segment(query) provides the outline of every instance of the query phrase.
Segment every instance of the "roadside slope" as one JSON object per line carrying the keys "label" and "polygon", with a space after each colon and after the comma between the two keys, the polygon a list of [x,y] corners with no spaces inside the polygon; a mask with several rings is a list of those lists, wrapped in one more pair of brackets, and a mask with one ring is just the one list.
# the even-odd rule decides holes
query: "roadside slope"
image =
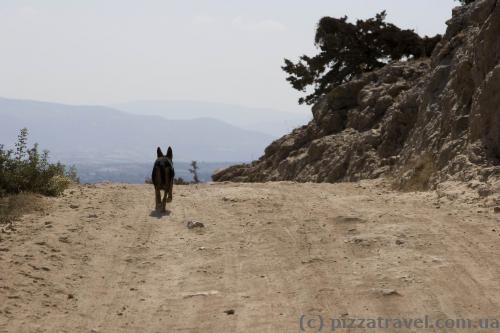
{"label": "roadside slope", "polygon": [[[0,233],[0,332],[299,332],[299,316],[321,314],[326,317],[415,317],[427,314],[433,318],[490,318],[500,311],[500,267],[497,255],[500,251],[500,214],[484,208],[472,196],[468,203],[451,202],[443,192],[405,193],[392,192],[383,182],[378,180],[355,183],[323,184],[273,183],[261,184],[220,183],[176,187],[170,215],[159,218],[151,215],[153,204],[152,187],[144,185],[102,184],[76,187],[61,198],[52,200],[48,215],[27,215],[17,223],[15,233]],[[204,222],[205,228],[188,230],[185,225],[188,220]],[[226,315],[226,310],[234,310],[234,315]]]}
{"label": "roadside slope", "polygon": [[270,144],[259,159],[247,164],[235,165],[217,172],[211,177],[215,181],[254,182],[273,181],[326,182],[354,181],[388,176],[397,178],[402,190],[412,186],[416,177],[424,179],[423,189],[433,188],[439,183],[450,180],[481,181],[489,192],[499,192],[500,184],[500,57],[500,0],[477,0],[468,5],[454,8],[452,17],[447,23],[447,30],[430,58],[391,63],[380,69],[355,77],[350,81],[334,88],[312,107],[313,120],[307,125],[298,128]]}

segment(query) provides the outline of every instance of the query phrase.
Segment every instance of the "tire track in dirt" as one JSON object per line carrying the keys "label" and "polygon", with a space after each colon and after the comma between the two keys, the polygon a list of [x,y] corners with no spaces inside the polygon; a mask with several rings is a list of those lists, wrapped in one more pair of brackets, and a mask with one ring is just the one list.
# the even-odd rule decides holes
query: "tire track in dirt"
{"label": "tire track in dirt", "polygon": [[[78,325],[82,328],[89,327],[108,331],[116,327],[108,325],[116,322],[115,317],[121,317],[132,305],[138,301],[134,294],[135,289],[140,285],[151,263],[148,253],[152,233],[159,227],[147,217],[151,210],[145,196],[135,196],[127,195],[126,189],[112,192],[111,198],[107,198],[112,204],[101,208],[117,216],[106,221],[110,228],[107,232],[116,235],[110,240],[100,240],[106,246],[101,256],[95,256],[91,264],[93,269],[87,279],[83,281],[80,289],[88,293],[87,295],[82,295],[82,306],[78,311],[88,314]],[[100,307],[96,307],[94,295],[96,291],[104,293],[105,311]],[[127,208],[132,202],[134,206],[133,211]],[[129,210],[126,215],[119,214],[123,210]],[[122,324],[121,328],[125,328]]]}

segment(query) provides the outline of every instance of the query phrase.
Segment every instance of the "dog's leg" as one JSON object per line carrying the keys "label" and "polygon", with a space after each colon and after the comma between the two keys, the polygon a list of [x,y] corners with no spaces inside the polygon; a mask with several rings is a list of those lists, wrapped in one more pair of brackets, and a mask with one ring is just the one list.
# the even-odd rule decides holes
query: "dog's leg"
{"label": "dog's leg", "polygon": [[166,212],[166,206],[168,194],[168,192],[166,188],[164,191],[164,194],[162,202],[162,212]]}
{"label": "dog's leg", "polygon": [[157,212],[161,207],[160,204],[161,206],[161,193],[159,188],[155,187],[155,192],[156,208]]}
{"label": "dog's leg", "polygon": [[173,179],[169,182],[168,191],[168,197],[167,202],[172,202],[173,197],[172,193],[173,185]]}

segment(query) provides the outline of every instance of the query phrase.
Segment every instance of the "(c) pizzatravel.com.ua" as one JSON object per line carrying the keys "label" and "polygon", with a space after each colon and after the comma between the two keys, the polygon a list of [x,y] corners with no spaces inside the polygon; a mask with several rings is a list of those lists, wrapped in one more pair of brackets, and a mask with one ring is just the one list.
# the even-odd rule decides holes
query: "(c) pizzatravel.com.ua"
{"label": "(c) pizzatravel.com.ua", "polygon": [[421,317],[411,318],[386,318],[382,317],[370,318],[350,318],[344,317],[340,318],[317,315],[301,315],[299,318],[299,327],[301,332],[332,332],[344,330],[363,329],[396,329],[400,330],[437,329],[500,329],[500,320],[496,318],[481,318],[477,319],[463,318],[432,319],[428,314]]}

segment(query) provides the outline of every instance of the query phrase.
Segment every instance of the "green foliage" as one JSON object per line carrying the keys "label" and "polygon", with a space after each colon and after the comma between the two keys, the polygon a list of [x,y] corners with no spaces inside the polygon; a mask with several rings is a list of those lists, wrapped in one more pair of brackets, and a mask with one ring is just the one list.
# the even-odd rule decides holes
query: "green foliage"
{"label": "green foliage", "polygon": [[341,18],[323,17],[318,24],[314,43],[320,52],[312,58],[304,54],[296,64],[285,58],[285,65],[281,68],[290,75],[286,78],[294,89],[304,92],[310,86],[314,86],[314,91],[310,94],[299,99],[299,104],[313,104],[323,95],[328,92],[334,87],[349,81],[359,74],[385,66],[387,62],[429,56],[440,39],[440,35],[431,38],[427,37],[422,38],[412,30],[403,30],[392,24],[385,22],[386,15],[385,11],[368,20],[358,20],[355,24],[347,22],[347,16]]}
{"label": "green foliage", "polygon": [[38,144],[34,144],[33,148],[28,148],[27,144],[28,140],[28,130],[25,128],[21,130],[15,145],[15,150],[10,149],[8,150],[4,149],[4,145],[0,145],[0,196],[24,192],[31,192],[54,196],[61,194],[68,187],[71,182],[79,182],[77,175],[76,168],[73,166],[66,171],[66,167],[60,163],[49,163],[49,151],[39,152]]}

